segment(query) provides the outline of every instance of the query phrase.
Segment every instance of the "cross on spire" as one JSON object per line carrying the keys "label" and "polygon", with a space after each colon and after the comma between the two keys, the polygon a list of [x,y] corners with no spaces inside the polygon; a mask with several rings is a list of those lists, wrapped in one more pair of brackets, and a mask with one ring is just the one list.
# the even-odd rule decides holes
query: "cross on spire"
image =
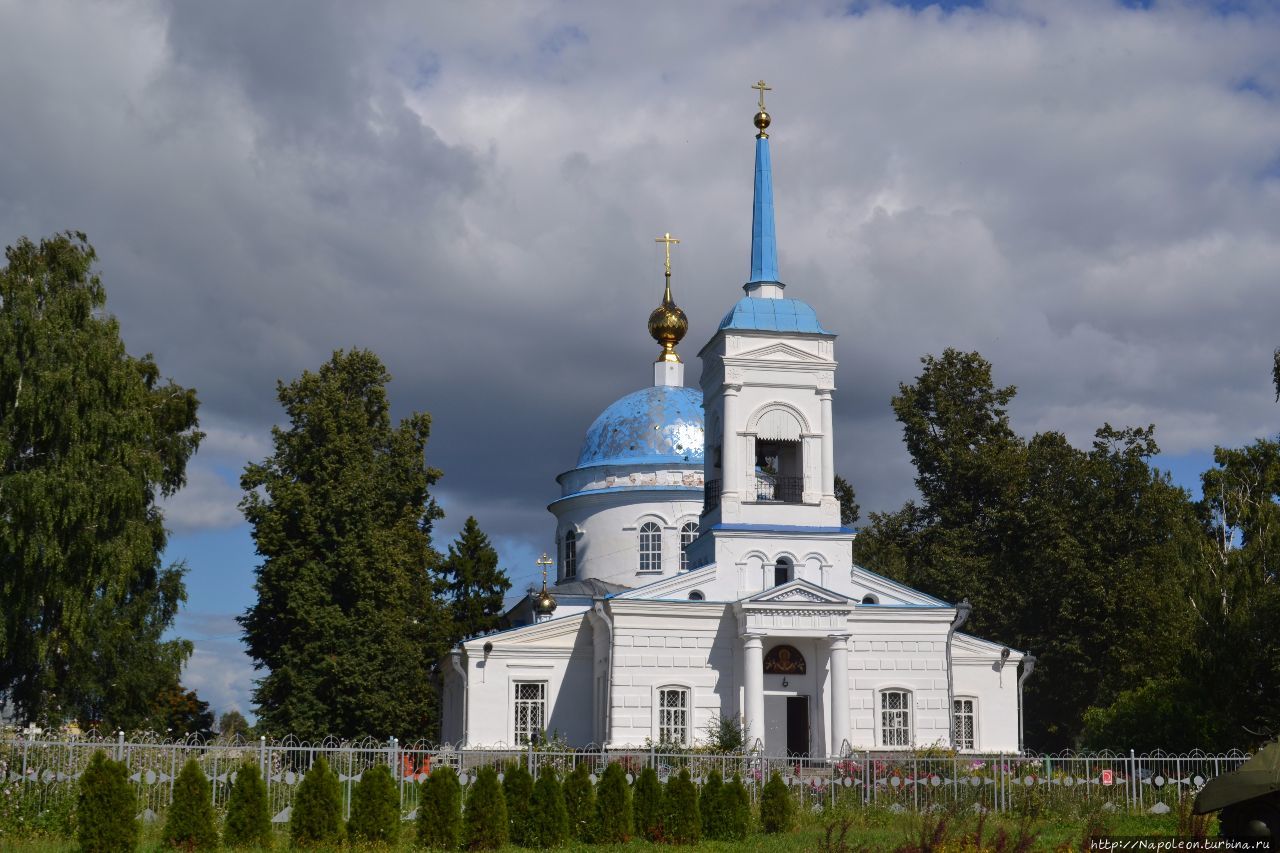
{"label": "cross on spire", "polygon": [[673,244],[679,244],[681,240],[673,237],[668,231],[662,236],[655,239],[655,243],[664,243],[665,255],[665,275],[671,276],[671,260],[670,249]]}
{"label": "cross on spire", "polygon": [[765,97],[764,93],[773,89],[766,85],[765,81],[762,79],[750,87],[759,90],[759,108],[761,112],[765,112]]}

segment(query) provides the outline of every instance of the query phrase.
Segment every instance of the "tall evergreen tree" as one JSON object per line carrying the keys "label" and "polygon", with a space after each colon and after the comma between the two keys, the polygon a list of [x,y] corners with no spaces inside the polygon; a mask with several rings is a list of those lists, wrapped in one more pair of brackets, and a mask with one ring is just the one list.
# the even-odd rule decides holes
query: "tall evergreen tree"
{"label": "tall evergreen tree", "polygon": [[468,517],[457,541],[449,546],[448,554],[441,564],[441,574],[449,603],[451,619],[450,640],[455,641],[498,629],[503,611],[503,597],[512,585],[505,572],[498,568],[498,555],[474,517]]}
{"label": "tall evergreen tree", "polygon": [[338,351],[319,369],[277,389],[290,426],[273,428],[274,453],[261,463],[248,465],[241,481],[246,494],[241,504],[263,562],[257,570],[257,602],[240,619],[250,655],[266,673],[253,692],[261,730],[316,740],[327,735],[420,738],[435,721],[429,691],[422,689],[439,649],[436,626],[443,624],[429,571],[437,557],[430,544],[431,526],[440,513],[428,490],[441,474],[423,463],[431,418],[416,412],[392,428],[385,386],[391,378],[376,355],[365,350]]}
{"label": "tall evergreen tree", "polygon": [[196,393],[164,380],[150,354],[136,359],[126,351],[116,319],[104,313],[105,290],[93,267],[96,255],[83,234],[67,232],[34,244],[25,238],[6,250],[7,265],[0,273],[0,507],[0,619],[0,691],[21,719],[59,722],[70,717],[124,729],[141,725],[155,695],[176,681],[192,646],[183,640],[162,640],[185,596],[182,564],[161,565],[167,535],[158,499],[173,495],[185,482],[185,465],[199,443]]}
{"label": "tall evergreen tree", "polygon": [[840,506],[840,521],[842,526],[851,526],[857,523],[860,517],[860,507],[857,502],[854,488],[847,480],[836,474],[834,484],[835,495]]}

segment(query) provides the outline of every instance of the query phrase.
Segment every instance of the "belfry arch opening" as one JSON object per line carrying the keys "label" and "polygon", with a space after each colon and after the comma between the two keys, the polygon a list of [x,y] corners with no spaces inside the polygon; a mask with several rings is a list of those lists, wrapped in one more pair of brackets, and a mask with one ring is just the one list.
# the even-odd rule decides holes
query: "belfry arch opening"
{"label": "belfry arch opening", "polygon": [[754,464],[753,468],[754,486],[751,493],[754,500],[761,502],[801,503],[804,490],[803,425],[799,416],[788,407],[775,404],[764,409],[754,420]]}

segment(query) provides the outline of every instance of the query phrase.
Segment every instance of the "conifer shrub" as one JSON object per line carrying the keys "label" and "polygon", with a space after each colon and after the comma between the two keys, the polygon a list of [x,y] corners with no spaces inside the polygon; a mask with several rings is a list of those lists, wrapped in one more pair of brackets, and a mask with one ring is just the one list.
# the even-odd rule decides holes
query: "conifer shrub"
{"label": "conifer shrub", "polygon": [[570,838],[585,841],[589,839],[595,811],[595,794],[594,787],[590,779],[590,767],[584,762],[577,765],[567,778],[563,786],[563,791],[569,823]]}
{"label": "conifer shrub", "polygon": [[760,811],[760,821],[762,830],[767,833],[779,833],[788,831],[792,828],[794,805],[786,786],[778,772],[775,770],[761,792]]}
{"label": "conifer shrub", "polygon": [[522,763],[514,762],[506,767],[502,784],[504,796],[506,801],[509,824],[509,839],[511,843],[520,846],[527,846],[530,834],[531,804],[534,783],[531,775]]}
{"label": "conifer shrub", "polygon": [[692,781],[687,767],[668,780],[663,798],[663,826],[664,840],[669,843],[682,844],[695,844],[701,839],[701,818],[699,808],[699,796],[697,787]]}
{"label": "conifer shrub", "polygon": [[633,835],[633,818],[631,793],[622,764],[610,762],[600,780],[596,794],[596,809],[591,836],[594,843],[625,843]]}
{"label": "conifer shrub", "polygon": [[752,808],[749,794],[739,775],[735,773],[731,781],[725,784],[719,793],[721,819],[719,823],[720,831],[724,833],[720,838],[724,840],[743,840],[749,833],[752,821]]}
{"label": "conifer shrub", "polygon": [[360,842],[384,845],[394,845],[398,839],[400,827],[400,801],[399,792],[389,767],[384,764],[376,764],[363,772],[352,793],[350,817],[347,824],[347,835],[354,844]]}
{"label": "conifer shrub", "polygon": [[266,848],[271,845],[272,835],[266,785],[255,763],[247,763],[236,770],[236,777],[230,792],[223,834],[224,843],[230,847],[253,847]]}
{"label": "conifer shrub", "polygon": [[722,828],[724,821],[724,814],[722,794],[724,790],[723,780],[719,769],[712,768],[700,792],[699,806],[702,822],[702,837],[710,839],[720,839],[725,837],[722,832]]}
{"label": "conifer shrub", "polygon": [[653,768],[647,766],[641,772],[634,786],[633,803],[634,828],[637,835],[651,842],[657,843],[663,840],[662,820],[663,814],[663,793],[662,786]]}
{"label": "conifer shrub", "polygon": [[534,785],[531,803],[531,811],[527,846],[541,848],[557,847],[565,843],[569,836],[569,823],[562,787],[553,768],[545,768],[540,774]]}
{"label": "conifer shrub", "polygon": [[469,850],[497,849],[508,841],[509,829],[507,806],[502,786],[497,777],[497,773],[491,766],[479,769],[475,782],[468,789],[464,813],[462,846]]}
{"label": "conifer shrub", "polygon": [[163,829],[162,840],[166,847],[182,850],[212,849],[218,847],[218,833],[211,801],[212,793],[211,785],[195,758],[190,758],[185,762],[174,783],[173,796]]}
{"label": "conifer shrub", "polygon": [[297,788],[290,816],[289,827],[291,843],[296,847],[312,846],[339,842],[343,836],[342,809],[340,786],[337,776],[329,767],[323,755],[317,757]]}
{"label": "conifer shrub", "polygon": [[420,846],[432,849],[454,850],[458,847],[461,822],[461,789],[456,772],[450,767],[444,766],[433,770],[421,787],[417,818],[417,841]]}
{"label": "conifer shrub", "polygon": [[134,850],[138,844],[139,828],[136,818],[137,801],[124,764],[110,759],[100,750],[93,754],[78,783],[76,819],[78,848],[84,853],[117,853]]}

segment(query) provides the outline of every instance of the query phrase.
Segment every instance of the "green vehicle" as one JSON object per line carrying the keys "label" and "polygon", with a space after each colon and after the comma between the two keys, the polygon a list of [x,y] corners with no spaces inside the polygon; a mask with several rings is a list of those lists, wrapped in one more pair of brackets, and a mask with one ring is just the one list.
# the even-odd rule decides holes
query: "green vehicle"
{"label": "green vehicle", "polygon": [[1236,770],[1208,781],[1197,796],[1193,808],[1195,815],[1219,811],[1220,834],[1225,838],[1238,839],[1270,839],[1272,849],[1280,849],[1280,740],[1264,747]]}

